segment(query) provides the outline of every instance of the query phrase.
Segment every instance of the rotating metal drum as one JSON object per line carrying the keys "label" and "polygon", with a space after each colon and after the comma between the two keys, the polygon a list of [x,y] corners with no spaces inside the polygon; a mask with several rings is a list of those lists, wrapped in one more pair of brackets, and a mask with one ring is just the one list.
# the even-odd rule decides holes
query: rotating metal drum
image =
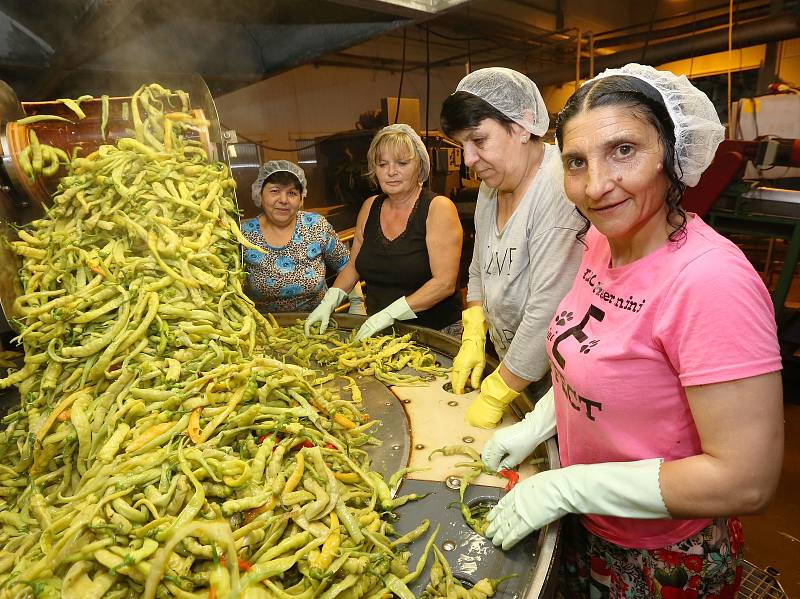
{"label": "rotating metal drum", "polygon": [[[63,150],[68,155],[86,156],[102,145],[133,135],[133,123],[131,111],[132,96],[108,97],[107,124],[103,127],[103,102],[99,96],[80,101],[80,108],[86,116],[81,119],[62,101],[20,102],[12,89],[0,80],[0,148],[2,152],[2,167],[0,177],[0,234],[11,240],[17,239],[12,225],[23,225],[40,216],[49,204],[61,177],[67,173],[61,166],[54,176],[29,178],[20,161],[20,155],[29,145],[30,133],[34,132],[41,143]],[[208,124],[197,128],[196,138],[207,153],[211,161],[227,161],[227,154],[214,101],[204,80],[198,75],[159,77],[159,84],[168,89],[185,91],[188,96],[190,115]],[[20,266],[18,258],[6,244],[0,243],[0,333],[8,332],[14,315],[12,309],[14,301],[22,292],[16,274]],[[49,120],[26,124],[16,123],[19,119],[37,115],[54,115],[73,122]]]}
{"label": "rotating metal drum", "polygon": [[[374,433],[383,443],[369,449],[373,469],[387,477],[403,467],[427,468],[407,474],[398,493],[428,495],[394,510],[399,517],[394,526],[400,535],[415,528],[425,517],[431,521],[431,530],[437,523],[442,526],[437,542],[458,578],[468,586],[485,577],[496,578],[516,574],[500,586],[496,596],[530,599],[553,596],[558,556],[559,522],[555,522],[534,533],[510,551],[501,551],[466,525],[457,505],[459,501],[459,476],[465,473],[455,465],[466,460],[463,456],[430,456],[431,452],[445,445],[462,444],[470,446],[478,452],[494,431],[474,428],[465,423],[464,416],[467,407],[477,394],[455,395],[446,390],[446,379],[439,378],[422,387],[388,387],[371,377],[356,378],[362,392],[364,404],[371,418],[380,420],[381,424]],[[394,328],[399,335],[414,331],[416,342],[430,349],[442,365],[449,367],[459,348],[457,340],[434,330],[397,323]],[[482,475],[466,489],[465,502],[471,507],[481,504],[494,504],[502,495],[506,481],[498,477]],[[506,413],[500,427],[511,425],[531,409],[541,390],[537,386],[524,392],[512,405],[512,414]],[[539,470],[560,468],[557,445],[551,438],[536,449],[534,456],[540,460]],[[343,330],[358,328],[365,317],[339,313],[334,317]],[[308,315],[298,313],[274,314],[278,324],[288,326]],[[428,568],[410,589],[419,597],[428,582]],[[422,551],[422,543],[414,543],[410,548],[414,563]],[[537,471],[531,465],[519,467],[524,477]],[[498,363],[487,355],[487,371],[496,368]]]}

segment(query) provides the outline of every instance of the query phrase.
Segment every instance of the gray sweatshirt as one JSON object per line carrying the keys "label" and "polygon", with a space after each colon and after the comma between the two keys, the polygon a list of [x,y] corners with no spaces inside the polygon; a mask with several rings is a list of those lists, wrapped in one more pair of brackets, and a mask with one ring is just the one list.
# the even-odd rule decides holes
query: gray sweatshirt
{"label": "gray sweatshirt", "polygon": [[473,256],[469,271],[467,302],[481,301],[489,324],[489,335],[500,358],[513,374],[531,381],[538,381],[548,373],[549,361],[545,350],[546,330],[556,308],[571,287],[582,257],[583,247],[574,237],[583,224],[573,205],[568,201],[563,191],[563,170],[558,150],[554,145],[545,144],[545,153],[539,170],[526,193],[501,232],[497,226],[497,190],[481,184],[474,219],[476,232]]}

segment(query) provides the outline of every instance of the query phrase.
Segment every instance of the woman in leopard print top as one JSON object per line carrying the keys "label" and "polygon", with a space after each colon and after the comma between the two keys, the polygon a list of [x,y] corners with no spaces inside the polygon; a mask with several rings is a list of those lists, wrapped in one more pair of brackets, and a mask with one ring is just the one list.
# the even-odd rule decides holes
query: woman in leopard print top
{"label": "woman in leopard print top", "polygon": [[332,226],[319,214],[300,210],[307,186],[305,176],[301,168],[292,162],[281,160],[264,163],[252,188],[253,202],[262,209],[262,215],[241,222],[241,230],[249,241],[264,250],[246,249],[244,255],[250,294],[259,310],[273,312],[312,311],[323,298],[327,289],[325,279],[326,267],[338,273],[349,261],[349,251],[339,240]]}

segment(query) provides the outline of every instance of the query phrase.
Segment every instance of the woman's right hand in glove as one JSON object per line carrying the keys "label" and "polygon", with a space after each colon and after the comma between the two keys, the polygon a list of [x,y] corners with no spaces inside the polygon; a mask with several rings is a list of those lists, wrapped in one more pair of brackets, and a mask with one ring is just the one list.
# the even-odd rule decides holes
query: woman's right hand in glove
{"label": "woman's right hand in glove", "polygon": [[323,334],[326,330],[329,324],[330,316],[347,296],[343,290],[336,287],[330,287],[327,291],[319,306],[312,311],[306,320],[304,327],[304,331],[306,336],[310,335],[311,325],[316,322],[320,323],[319,333]]}
{"label": "woman's right hand in glove", "polygon": [[530,455],[539,444],[554,435],[556,431],[556,421],[553,389],[551,388],[537,402],[533,410],[527,414],[522,421],[496,431],[483,448],[481,455],[483,463],[490,471],[495,472],[504,469],[514,468]]}
{"label": "woman's right hand in glove", "polygon": [[458,394],[464,394],[467,379],[473,389],[478,389],[486,362],[485,349],[487,325],[482,306],[474,306],[462,312],[462,321],[464,330],[462,334],[462,343],[458,353],[454,360],[450,376],[453,393]]}

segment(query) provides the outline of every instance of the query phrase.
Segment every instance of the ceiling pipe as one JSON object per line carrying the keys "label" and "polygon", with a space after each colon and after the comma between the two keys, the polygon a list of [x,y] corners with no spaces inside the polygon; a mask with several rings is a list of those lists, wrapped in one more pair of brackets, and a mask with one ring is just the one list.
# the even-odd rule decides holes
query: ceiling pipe
{"label": "ceiling pipe", "polygon": [[[728,50],[728,30],[721,30],[648,46],[645,62],[652,65]],[[733,47],[738,48],[793,38],[797,37],[800,30],[800,15],[793,13],[783,13],[735,26],[733,34]],[[575,72],[574,65],[566,64],[555,69],[537,72],[530,72],[529,75],[539,87],[573,81]],[[595,71],[600,73],[603,69],[620,67],[628,63],[641,61],[641,47],[603,56],[596,56],[594,60]]]}
{"label": "ceiling pipe", "polygon": [[[654,25],[664,23],[679,23],[688,21],[697,21],[708,18],[712,18],[721,14],[726,15],[729,7],[729,1],[701,8],[694,10],[684,11],[653,19],[652,22]],[[650,26],[651,21],[640,22],[604,31],[597,34],[598,42],[602,39],[639,32],[642,29],[646,29]],[[762,7],[766,7],[766,0],[738,0],[736,7],[737,16],[739,11]]]}
{"label": "ceiling pipe", "polygon": [[[604,36],[600,39],[596,39],[595,43],[598,48],[614,47],[629,44],[643,43],[647,39],[653,39],[673,37],[692,34],[728,25],[728,13],[691,21],[676,25],[657,28],[650,32],[644,31],[614,36]],[[748,9],[736,9],[735,22],[744,22],[765,17],[770,14],[767,6],[759,6]]]}

